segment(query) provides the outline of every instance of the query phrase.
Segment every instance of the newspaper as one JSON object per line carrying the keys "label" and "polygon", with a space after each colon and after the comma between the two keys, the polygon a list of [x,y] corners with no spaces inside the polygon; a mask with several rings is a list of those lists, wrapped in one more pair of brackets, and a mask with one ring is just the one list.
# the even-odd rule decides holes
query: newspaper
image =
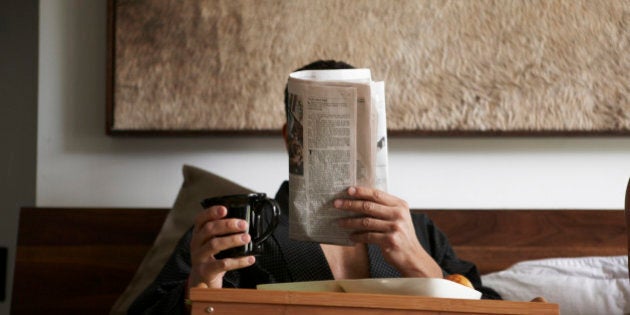
{"label": "newspaper", "polygon": [[291,73],[288,80],[287,95],[289,106],[288,114],[289,188],[290,239],[342,245],[352,245],[349,236],[350,231],[340,228],[336,222],[338,218],[352,216],[356,214],[334,208],[333,201],[337,198],[348,198],[346,191],[349,186],[365,186],[387,191],[387,137],[384,82],[373,82],[370,69],[343,69],[339,70],[307,70]]}

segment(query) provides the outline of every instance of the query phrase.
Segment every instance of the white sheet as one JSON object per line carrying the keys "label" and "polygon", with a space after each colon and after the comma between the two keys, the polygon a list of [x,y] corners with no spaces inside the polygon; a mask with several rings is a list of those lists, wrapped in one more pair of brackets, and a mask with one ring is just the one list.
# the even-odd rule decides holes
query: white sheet
{"label": "white sheet", "polygon": [[550,302],[559,304],[561,314],[586,314],[590,315],[603,314],[630,314],[630,281],[628,277],[628,256],[602,256],[600,257],[556,258],[521,262],[505,270],[482,276],[483,284],[492,288],[499,292],[505,300],[528,301],[537,296],[542,296]]}

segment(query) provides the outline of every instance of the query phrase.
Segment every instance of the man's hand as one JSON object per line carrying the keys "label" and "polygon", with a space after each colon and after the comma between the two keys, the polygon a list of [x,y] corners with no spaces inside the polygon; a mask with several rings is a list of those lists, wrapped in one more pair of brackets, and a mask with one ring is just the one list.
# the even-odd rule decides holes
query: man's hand
{"label": "man's hand", "polygon": [[236,258],[215,259],[214,256],[221,251],[234,247],[242,246],[250,242],[251,238],[247,232],[248,228],[245,220],[231,218],[227,219],[223,218],[227,215],[227,209],[223,206],[212,206],[196,216],[190,245],[191,251],[191,257],[192,269],[188,281],[188,287],[190,288],[198,286],[203,283],[210,288],[221,288],[224,274],[228,271],[243,268],[252,265],[255,261],[255,256],[248,256]]}
{"label": "man's hand", "polygon": [[428,253],[424,250],[416,236],[408,204],[403,200],[379,190],[363,187],[350,187],[347,191],[349,196],[357,199],[338,199],[334,201],[334,206],[339,209],[351,211],[364,216],[341,219],[339,223],[342,227],[354,230],[351,236],[352,242],[375,244],[379,246],[387,263],[393,266],[405,277],[435,277],[442,278],[442,272],[440,268]]}

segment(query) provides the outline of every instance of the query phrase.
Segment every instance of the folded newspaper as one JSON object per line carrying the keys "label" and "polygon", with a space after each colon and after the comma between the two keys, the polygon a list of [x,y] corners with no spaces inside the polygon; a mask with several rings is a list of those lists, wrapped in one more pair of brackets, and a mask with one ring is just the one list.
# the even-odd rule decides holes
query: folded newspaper
{"label": "folded newspaper", "polygon": [[291,73],[288,80],[288,105],[289,176],[290,192],[289,202],[290,224],[290,238],[297,240],[344,245],[353,245],[348,236],[352,232],[338,226],[336,219],[356,215],[352,213],[334,208],[333,201],[337,198],[347,198],[347,188],[355,185],[387,190],[387,137],[384,82],[372,82],[370,69],[342,69],[338,70],[305,70]]}

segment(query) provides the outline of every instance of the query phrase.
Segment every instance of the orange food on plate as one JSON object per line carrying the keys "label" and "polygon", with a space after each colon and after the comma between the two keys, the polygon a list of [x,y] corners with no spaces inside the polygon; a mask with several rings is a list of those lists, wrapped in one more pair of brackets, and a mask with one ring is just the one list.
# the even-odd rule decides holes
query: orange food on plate
{"label": "orange food on plate", "polygon": [[447,276],[446,276],[445,280],[446,279],[457,283],[471,288],[474,288],[472,284],[469,279],[468,279],[464,276],[460,274],[451,274]]}

